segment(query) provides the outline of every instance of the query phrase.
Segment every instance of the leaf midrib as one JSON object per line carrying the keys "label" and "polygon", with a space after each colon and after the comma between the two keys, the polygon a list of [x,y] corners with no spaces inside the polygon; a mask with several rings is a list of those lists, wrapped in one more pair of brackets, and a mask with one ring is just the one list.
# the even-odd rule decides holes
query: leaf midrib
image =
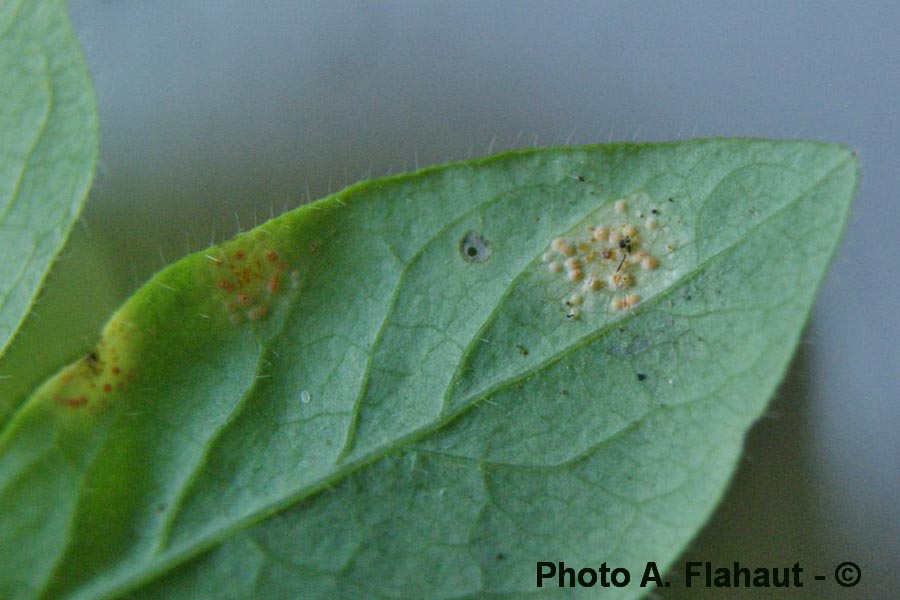
{"label": "leaf midrib", "polygon": [[[371,383],[371,372],[375,355],[374,349],[380,345],[391,318],[395,314],[401,292],[404,286],[409,271],[424,254],[429,247],[444,234],[451,230],[467,218],[504,199],[513,191],[534,187],[541,184],[531,184],[526,186],[518,186],[493,196],[463,212],[422,243],[421,247],[402,264],[384,317],[373,339],[371,347],[373,351],[367,353],[366,363],[360,385],[360,390],[353,404],[351,420],[346,438],[343,446],[337,457],[336,463],[340,463],[352,453],[358,427],[358,419],[362,404]],[[463,357],[468,352],[469,345],[463,351]],[[455,377],[451,379],[450,386],[454,381]]]}

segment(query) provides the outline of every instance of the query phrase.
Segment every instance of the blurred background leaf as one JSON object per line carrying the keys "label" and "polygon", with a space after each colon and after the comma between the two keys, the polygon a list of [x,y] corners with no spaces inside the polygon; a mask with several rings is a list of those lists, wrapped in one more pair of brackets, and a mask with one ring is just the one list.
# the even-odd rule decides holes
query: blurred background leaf
{"label": "blurred background leaf", "polygon": [[[80,211],[92,178],[98,143],[96,106],[84,59],[73,32],[62,0],[4,2],[0,7],[0,80],[3,86],[0,98],[0,358],[4,354],[24,319],[53,261],[61,249]],[[0,397],[0,423],[14,404],[8,395]],[[0,364],[0,377],[8,369]]]}

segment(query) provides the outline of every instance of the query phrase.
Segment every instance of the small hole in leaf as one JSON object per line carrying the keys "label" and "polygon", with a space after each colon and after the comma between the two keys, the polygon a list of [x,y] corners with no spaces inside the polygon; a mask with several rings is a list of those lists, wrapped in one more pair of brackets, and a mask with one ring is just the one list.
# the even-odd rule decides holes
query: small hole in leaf
{"label": "small hole in leaf", "polygon": [[460,241],[459,248],[462,258],[469,262],[482,262],[488,259],[493,251],[490,242],[484,239],[478,232],[470,231]]}

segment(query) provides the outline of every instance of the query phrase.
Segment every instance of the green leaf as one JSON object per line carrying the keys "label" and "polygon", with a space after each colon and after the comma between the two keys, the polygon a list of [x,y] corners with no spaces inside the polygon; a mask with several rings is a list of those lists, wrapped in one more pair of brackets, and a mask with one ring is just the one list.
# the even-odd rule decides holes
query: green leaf
{"label": "green leaf", "polygon": [[[0,158],[0,356],[6,350],[24,319],[53,261],[61,249],[80,210],[90,185],[97,153],[97,130],[95,102],[86,67],[62,1],[51,0],[21,1],[0,4]],[[0,399],[0,415],[7,408]]]}
{"label": "green leaf", "polygon": [[[630,568],[633,583],[612,596],[635,598],[644,561],[670,564],[713,510],[739,457],[744,436],[783,375],[843,227],[856,182],[856,159],[845,148],[806,141],[703,140],[663,144],[623,144],[521,151],[364,183],[286,214],[221,246],[190,256],[160,273],[111,317],[96,351],[44,383],[0,436],[0,596],[7,598],[288,598],[462,598],[554,596],[555,581],[536,589],[537,561]],[[569,245],[590,264],[581,271],[633,278],[629,289],[588,289],[550,266]],[[633,239],[623,243],[587,226],[609,226]],[[575,291],[585,297],[579,306],[565,305]],[[577,242],[595,233],[603,242]]]}

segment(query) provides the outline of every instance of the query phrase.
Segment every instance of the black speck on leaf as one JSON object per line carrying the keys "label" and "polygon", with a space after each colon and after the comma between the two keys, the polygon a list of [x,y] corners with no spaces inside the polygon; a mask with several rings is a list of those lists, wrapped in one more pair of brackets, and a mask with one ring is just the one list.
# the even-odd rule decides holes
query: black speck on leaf
{"label": "black speck on leaf", "polygon": [[637,378],[639,381],[643,381],[646,380],[647,376],[646,374],[642,373],[637,373]]}
{"label": "black speck on leaf", "polygon": [[476,232],[470,231],[463,236],[459,243],[459,251],[462,258],[468,262],[482,262],[488,259],[491,255],[492,251],[492,247],[491,243]]}

